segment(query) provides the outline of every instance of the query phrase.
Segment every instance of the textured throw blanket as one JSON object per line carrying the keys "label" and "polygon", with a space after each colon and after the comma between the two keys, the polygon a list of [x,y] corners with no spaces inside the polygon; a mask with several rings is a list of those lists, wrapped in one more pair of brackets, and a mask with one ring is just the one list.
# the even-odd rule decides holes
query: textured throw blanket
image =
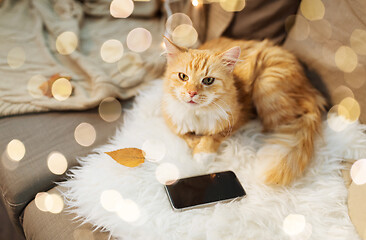
{"label": "textured throw blanket", "polygon": [[[164,31],[164,19],[154,17],[159,7],[159,1],[155,1],[135,3],[135,7],[132,15],[125,19],[112,17],[109,12],[110,1],[44,0],[31,0],[17,1],[5,0],[0,2],[0,116],[12,115],[22,113],[55,110],[78,110],[96,107],[105,97],[128,98],[136,94],[137,89],[146,82],[161,75],[164,69],[165,58],[161,56],[161,42]],[[38,86],[57,73],[66,76],[70,76],[73,89],[72,95],[64,101],[60,101],[54,98],[50,98],[39,93]],[[144,28],[151,32],[152,38],[152,44],[145,52],[135,53],[129,50],[126,44],[126,37],[130,31],[136,28]],[[124,54],[118,62],[108,63],[101,58],[100,51],[102,44],[109,39],[117,39],[123,44]],[[56,48],[56,38],[64,32],[73,32],[76,36],[78,42],[76,50],[69,55],[61,55]]]}
{"label": "textured throw blanket", "polygon": [[[217,2],[205,8],[201,7],[194,8],[190,0],[173,1],[169,0],[162,6],[160,0],[151,0],[147,2],[134,1],[134,6],[132,15],[126,18],[113,18],[109,12],[111,0],[26,0],[22,1],[0,0],[0,116],[14,115],[23,113],[56,110],[81,110],[96,107],[105,97],[113,97],[124,99],[135,95],[138,89],[148,81],[161,76],[164,70],[165,60],[162,55],[162,36],[165,31],[165,18],[158,13],[159,9],[163,12],[167,9],[166,16],[179,12],[185,12],[191,18],[200,38],[200,42],[220,36],[229,24],[234,14],[224,11]],[[55,74],[71,77],[72,95],[65,100],[61,101],[43,95],[38,88],[41,83],[46,81]],[[127,34],[135,28],[144,28],[152,34],[152,45],[145,51],[136,53],[130,50],[127,45]],[[101,56],[101,47],[109,39],[115,39],[121,42],[123,46],[123,55],[121,59],[112,63],[105,62]],[[58,37],[65,32],[72,32],[76,36],[74,40],[69,36],[63,41],[67,51],[77,40],[77,48],[69,55],[61,55],[56,43]],[[119,53],[110,48],[109,54],[118,56]],[[136,44],[141,44],[141,39],[131,39]],[[125,5],[122,12],[127,12]]]}

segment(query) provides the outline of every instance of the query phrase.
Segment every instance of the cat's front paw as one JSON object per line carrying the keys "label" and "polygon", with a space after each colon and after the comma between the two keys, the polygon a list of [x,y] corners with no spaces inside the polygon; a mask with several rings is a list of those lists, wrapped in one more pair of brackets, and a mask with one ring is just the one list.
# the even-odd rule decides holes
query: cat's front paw
{"label": "cat's front paw", "polygon": [[201,164],[201,165],[206,166],[210,163],[214,161],[217,155],[216,153],[210,153],[198,152],[200,153],[195,153],[193,156],[194,160]]}

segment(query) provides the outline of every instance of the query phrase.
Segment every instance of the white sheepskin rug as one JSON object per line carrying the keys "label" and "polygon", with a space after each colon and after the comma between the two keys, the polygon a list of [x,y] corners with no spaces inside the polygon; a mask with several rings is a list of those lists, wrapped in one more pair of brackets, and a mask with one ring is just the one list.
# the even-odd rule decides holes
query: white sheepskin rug
{"label": "white sheepskin rug", "polygon": [[[347,190],[341,175],[342,161],[346,159],[358,159],[366,157],[366,145],[365,126],[356,122],[348,125],[343,131],[338,132],[331,130],[326,120],[323,125],[323,138],[316,141],[315,158],[303,177],[288,187],[273,187],[262,184],[255,173],[257,151],[263,146],[263,141],[267,136],[261,133],[261,124],[254,120],[221,144],[217,159],[204,168],[193,160],[190,150],[184,141],[172,133],[165,124],[160,111],[160,104],[162,93],[162,80],[156,80],[139,94],[132,109],[124,113],[124,120],[109,144],[96,149],[94,153],[79,160],[81,166],[71,170],[68,181],[59,184],[69,189],[63,193],[71,211],[77,214],[83,221],[91,223],[97,228],[110,232],[114,238],[128,240],[173,240],[177,239],[192,240],[237,240],[284,240],[288,239],[305,240],[309,239],[322,240],[354,240],[359,238],[348,216],[347,201]],[[171,177],[179,173],[179,178],[209,173],[225,171],[234,171],[247,193],[247,197],[235,202],[180,212],[173,212],[163,186],[158,180]],[[130,147],[143,148],[143,144],[155,146],[154,152],[146,154],[159,158],[160,153],[163,158],[159,161],[147,161],[138,167],[130,168],[120,165],[104,152]],[[342,120],[335,117],[332,124]]]}

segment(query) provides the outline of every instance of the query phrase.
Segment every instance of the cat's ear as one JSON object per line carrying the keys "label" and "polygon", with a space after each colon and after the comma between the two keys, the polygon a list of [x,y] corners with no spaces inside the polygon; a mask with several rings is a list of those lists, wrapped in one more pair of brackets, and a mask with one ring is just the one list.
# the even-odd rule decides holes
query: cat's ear
{"label": "cat's ear", "polygon": [[168,61],[169,61],[175,57],[180,53],[186,52],[187,50],[187,49],[180,47],[174,44],[171,40],[164,36],[164,43],[166,47],[166,53]]}
{"label": "cat's ear", "polygon": [[223,62],[229,69],[229,71],[233,71],[235,66],[235,65],[239,59],[241,51],[240,47],[238,46],[231,48],[230,49],[226,51],[221,54],[221,58]]}

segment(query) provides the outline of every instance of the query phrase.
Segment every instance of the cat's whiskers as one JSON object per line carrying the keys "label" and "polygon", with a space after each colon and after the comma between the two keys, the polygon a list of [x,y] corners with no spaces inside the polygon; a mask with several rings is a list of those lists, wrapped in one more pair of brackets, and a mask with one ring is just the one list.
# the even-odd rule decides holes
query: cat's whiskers
{"label": "cat's whiskers", "polygon": [[200,95],[198,98],[198,99],[200,103],[204,103],[208,98],[208,97],[204,95]]}

